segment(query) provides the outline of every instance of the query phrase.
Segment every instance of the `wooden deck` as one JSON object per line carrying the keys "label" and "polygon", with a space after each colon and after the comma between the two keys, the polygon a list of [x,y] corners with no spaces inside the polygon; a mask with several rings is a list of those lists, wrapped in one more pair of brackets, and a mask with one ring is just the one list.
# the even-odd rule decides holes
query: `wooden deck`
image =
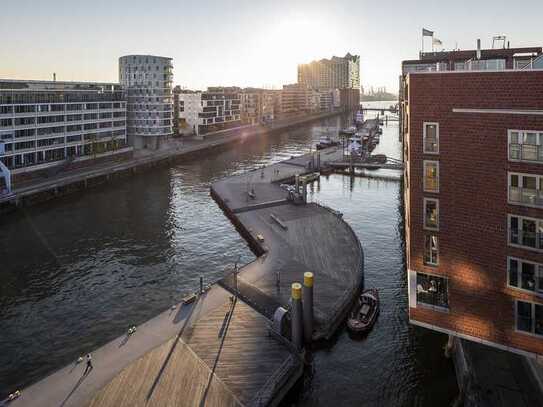
{"label": "wooden deck", "polygon": [[222,406],[268,405],[276,389],[283,382],[292,376],[298,377],[301,372],[302,364],[298,357],[286,343],[268,334],[268,320],[242,301],[228,302],[191,322],[179,337],[170,340],[147,354],[126,368],[96,395],[88,407],[135,406]]}
{"label": "wooden deck", "polygon": [[[262,257],[241,269],[239,274],[240,296],[271,318],[278,304],[288,309],[291,283],[303,281],[303,272],[310,271],[315,275],[314,297],[315,329],[312,335],[314,339],[329,339],[343,319],[348,308],[362,284],[363,270],[363,253],[358,239],[347,223],[335,213],[316,204],[294,205],[286,200],[287,192],[279,186],[283,180],[315,171],[316,156],[317,152],[294,158],[248,173],[218,181],[212,185],[212,194],[249,243],[254,252]],[[341,148],[333,148],[319,151],[321,165],[326,165],[342,156]],[[225,279],[222,284],[235,293],[232,281]],[[260,242],[256,235],[260,235],[265,239]]]}

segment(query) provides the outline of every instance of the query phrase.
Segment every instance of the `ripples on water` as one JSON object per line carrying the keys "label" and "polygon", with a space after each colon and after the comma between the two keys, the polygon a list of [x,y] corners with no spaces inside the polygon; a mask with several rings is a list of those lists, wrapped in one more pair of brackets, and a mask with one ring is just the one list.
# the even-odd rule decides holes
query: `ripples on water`
{"label": "ripples on water", "polygon": [[[254,257],[234,228],[209,196],[209,184],[215,180],[307,152],[319,136],[315,125],[272,137],[251,141],[169,169],[163,168],[29,209],[0,220],[0,369],[0,395],[24,386],[123,333],[129,325],[140,323],[152,317],[197,288],[200,275],[211,281],[219,278],[226,267],[241,257],[243,263]],[[374,330],[364,341],[352,341],[344,330],[338,334],[332,347],[318,351],[313,356],[313,377],[284,404],[312,405],[396,405],[446,405],[456,395],[456,386],[451,363],[441,356],[446,337],[408,325],[406,280],[402,243],[402,223],[399,182],[382,180],[331,175],[312,188],[310,197],[342,211],[362,242],[365,253],[365,286],[380,288],[382,310]],[[377,151],[399,157],[401,150],[397,140],[397,123],[386,127]],[[333,119],[321,124],[340,126],[339,120]]]}

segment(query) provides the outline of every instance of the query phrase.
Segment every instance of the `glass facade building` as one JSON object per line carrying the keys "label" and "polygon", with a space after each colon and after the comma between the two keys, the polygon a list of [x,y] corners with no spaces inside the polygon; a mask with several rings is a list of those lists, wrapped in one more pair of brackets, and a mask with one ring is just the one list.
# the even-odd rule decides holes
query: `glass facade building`
{"label": "glass facade building", "polygon": [[123,151],[126,146],[126,104],[124,92],[119,84],[102,83],[41,81],[9,80],[0,80],[0,159],[13,174],[46,168],[64,161],[71,161],[114,154]]}

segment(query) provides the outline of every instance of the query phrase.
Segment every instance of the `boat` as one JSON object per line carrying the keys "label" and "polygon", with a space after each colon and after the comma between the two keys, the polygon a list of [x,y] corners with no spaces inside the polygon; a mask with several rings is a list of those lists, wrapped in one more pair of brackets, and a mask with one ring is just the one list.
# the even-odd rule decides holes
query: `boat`
{"label": "boat", "polygon": [[351,332],[358,333],[366,333],[372,328],[377,318],[379,311],[379,297],[377,289],[373,289],[365,290],[357,300],[351,312],[351,314],[347,321],[348,328]]}
{"label": "boat", "polygon": [[340,144],[339,141],[331,139],[329,136],[324,136],[326,137],[321,137],[319,141],[316,145],[316,149],[318,150],[337,146]]}
{"label": "boat", "polygon": [[340,132],[340,134],[349,135],[353,135],[355,134],[357,130],[356,127],[352,126],[351,127],[343,129]]}

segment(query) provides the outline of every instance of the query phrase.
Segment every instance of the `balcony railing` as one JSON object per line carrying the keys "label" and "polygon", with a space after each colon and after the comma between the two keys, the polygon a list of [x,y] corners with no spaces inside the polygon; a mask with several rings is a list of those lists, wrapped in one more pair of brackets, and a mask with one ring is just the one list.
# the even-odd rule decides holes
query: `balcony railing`
{"label": "balcony railing", "polygon": [[543,191],[537,190],[537,189],[514,187],[509,187],[509,201],[518,204],[522,204],[534,206],[543,207]]}
{"label": "balcony railing", "polygon": [[543,162],[543,150],[542,146],[530,144],[509,144],[509,159],[511,160],[530,161]]}
{"label": "balcony railing", "polygon": [[543,233],[528,231],[510,228],[509,231],[510,243],[536,249],[543,249]]}
{"label": "balcony railing", "polygon": [[439,181],[437,177],[425,177],[424,180],[424,190],[430,192],[438,192],[439,188]]}
{"label": "balcony railing", "polygon": [[437,153],[438,151],[438,145],[437,140],[426,140],[424,143],[424,153]]}

